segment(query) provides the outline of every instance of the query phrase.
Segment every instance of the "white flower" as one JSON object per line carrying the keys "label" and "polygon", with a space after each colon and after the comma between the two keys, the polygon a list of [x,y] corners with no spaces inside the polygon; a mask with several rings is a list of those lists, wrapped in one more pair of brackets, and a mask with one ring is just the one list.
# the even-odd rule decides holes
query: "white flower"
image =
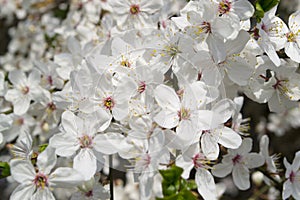
{"label": "white flower", "polygon": [[290,29],[290,32],[286,33],[287,41],[285,45],[285,53],[293,60],[299,63],[300,61],[300,11],[298,11],[290,15],[288,24]]}
{"label": "white flower", "polygon": [[158,105],[163,109],[154,117],[154,121],[162,127],[167,128],[172,128],[176,127],[176,132],[179,138],[185,141],[186,145],[188,145],[186,142],[190,144],[195,140],[197,134],[200,129],[202,130],[208,127],[209,121],[201,116],[207,114],[206,110],[201,111],[199,108],[204,106],[206,102],[206,91],[199,82],[194,83],[186,86],[183,90],[182,99],[180,99],[173,89],[167,86],[162,84],[156,87],[154,91],[154,95]]}
{"label": "white flower", "polygon": [[3,134],[2,136],[2,131],[4,131],[10,128],[12,124],[12,119],[8,116],[4,114],[0,114],[0,147],[4,141]]}
{"label": "white flower", "polygon": [[287,110],[297,105],[297,102],[300,98],[300,88],[299,81],[300,75],[296,71],[298,67],[297,63],[290,60],[286,61],[281,59],[281,65],[277,68],[267,57],[264,56],[258,59],[259,64],[254,73],[253,78],[250,79],[249,84],[249,88],[253,94],[249,94],[249,92],[245,92],[250,98],[261,103],[266,103],[267,101],[270,111],[279,113]]}
{"label": "white flower", "polygon": [[286,169],[285,176],[287,180],[284,182],[283,187],[282,198],[285,199],[290,198],[288,197],[292,196],[296,199],[300,199],[300,151],[298,151],[295,155],[295,157],[292,164],[288,163],[287,159],[285,157],[284,160],[284,164]]}
{"label": "white flower", "polygon": [[277,5],[269,11],[265,13],[263,19],[262,17],[261,22],[256,25],[255,36],[258,40],[257,41],[262,50],[267,54],[273,63],[277,66],[279,66],[281,62],[280,61],[279,57],[276,52],[276,50],[279,50],[284,47],[286,40],[286,34],[288,33],[288,29],[286,25],[280,18],[275,15],[277,9]]}
{"label": "white flower", "polygon": [[260,140],[260,154],[264,157],[267,168],[268,171],[272,173],[275,173],[277,171],[275,163],[273,158],[269,154],[269,139],[267,135],[263,135]]}
{"label": "white flower", "polygon": [[112,133],[102,134],[97,134],[97,130],[102,126],[101,121],[96,121],[102,118],[100,114],[96,113],[83,119],[76,116],[70,111],[65,111],[62,115],[62,132],[55,135],[50,139],[49,145],[55,148],[55,154],[65,157],[69,157],[75,154],[77,155],[74,158],[73,168],[81,172],[84,176],[85,180],[89,180],[96,173],[97,169],[97,161],[98,163],[98,168],[102,169],[103,165],[105,162],[104,158],[104,154],[110,155],[116,153],[119,149],[118,144],[123,137],[119,134]]}
{"label": "white flower", "polygon": [[[202,130],[201,141],[201,147],[204,154],[207,158],[213,160],[218,158],[219,152],[219,144],[223,145],[224,147],[234,149],[238,148],[242,144],[242,140],[239,134],[230,128],[225,126],[224,123],[228,121],[231,117],[233,112],[233,102],[228,99],[223,99],[214,105],[212,109],[213,115],[209,122],[209,128]],[[209,116],[207,115],[204,117],[209,118]]]}
{"label": "white flower", "polygon": [[176,161],[176,165],[184,169],[184,171],[182,175],[183,178],[188,179],[190,174],[191,169],[194,168],[196,169],[196,173],[195,180],[198,187],[198,191],[205,200],[210,200],[217,199],[216,187],[213,176],[211,174],[208,170],[211,167],[207,164],[210,164],[210,162],[204,155],[201,151],[199,147],[199,143],[196,143],[192,145],[182,153],[182,155],[178,157]]}
{"label": "white flower", "polygon": [[264,161],[264,157],[259,154],[255,153],[248,153],[251,151],[252,147],[252,139],[250,138],[245,138],[242,143],[240,147],[238,149],[234,150],[229,149],[228,154],[223,157],[222,163],[215,165],[212,171],[213,175],[219,177],[224,177],[231,173],[232,171],[233,180],[235,185],[241,190],[245,190],[249,188],[250,188],[250,182],[249,169],[255,168],[263,165]]}
{"label": "white flower", "polygon": [[39,87],[40,78],[40,74],[38,71],[34,70],[30,73],[28,77],[26,77],[25,73],[18,70],[16,70],[9,73],[9,80],[13,83],[14,87],[14,89],[12,89],[8,90],[5,96],[6,101],[11,101],[14,107],[14,113],[18,115],[22,115],[26,113],[28,111],[30,104],[31,100],[38,100],[42,95],[42,90],[40,86]]}
{"label": "white flower", "polygon": [[109,1],[109,5],[113,8],[118,26],[122,29],[129,28],[127,27],[132,28],[133,27],[139,29],[139,28],[148,27],[153,27],[155,23],[154,23],[151,15],[152,15],[157,12],[161,9],[163,5],[163,1],[161,0],[154,0],[150,1],[146,0],[133,0],[129,1],[117,0],[111,0],[113,1]]}
{"label": "white flower", "polygon": [[10,197],[11,200],[20,199],[32,199],[30,200],[39,199],[55,200],[51,190],[56,187],[73,187],[79,184],[84,180],[81,174],[75,170],[71,168],[61,167],[56,169],[55,171],[51,172],[56,163],[56,156],[53,149],[49,147],[45,150],[38,156],[37,161],[37,171],[29,160],[24,160],[14,159],[10,161],[10,168],[12,176],[20,185],[14,190]]}

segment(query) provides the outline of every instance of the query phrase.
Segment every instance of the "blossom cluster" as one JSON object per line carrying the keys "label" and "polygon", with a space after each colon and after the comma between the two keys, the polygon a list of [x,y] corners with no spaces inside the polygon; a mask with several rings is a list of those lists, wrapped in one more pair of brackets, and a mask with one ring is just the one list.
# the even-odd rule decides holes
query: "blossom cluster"
{"label": "blossom cluster", "polygon": [[[249,133],[249,119],[243,117],[241,113],[245,96],[255,102],[267,104],[271,113],[269,122],[265,127],[281,136],[287,129],[300,127],[300,76],[299,72],[300,54],[300,10],[291,14],[287,25],[276,13],[277,5],[267,8],[259,0],[254,7],[248,0],[196,0],[192,1],[176,0],[113,0],[107,1],[85,0],[72,0],[68,4],[51,0],[14,0],[10,1],[0,0],[0,15],[8,24],[18,18],[18,24],[8,31],[11,37],[6,54],[0,57],[0,149],[8,148],[12,155],[8,158],[0,158],[2,162],[8,161],[11,176],[6,181],[19,184],[10,195],[10,199],[106,199],[114,196],[101,178],[112,168],[123,171],[135,178],[123,188],[114,187],[119,191],[114,199],[149,199],[166,197],[161,171],[167,170],[172,166],[182,167],[183,171],[180,178],[184,180],[195,180],[197,194],[189,193],[194,198],[201,197],[206,200],[218,199],[226,190],[222,179],[232,173],[233,184],[240,190],[248,190],[251,186],[250,175],[255,172],[263,173],[265,184],[278,192],[283,199],[293,197],[300,200],[300,152],[298,151],[292,164],[284,159],[285,174],[281,175],[276,165],[277,159],[269,154],[269,136],[262,132],[259,138],[260,152],[252,152],[253,140]],[[132,185],[139,184],[138,188]]]}

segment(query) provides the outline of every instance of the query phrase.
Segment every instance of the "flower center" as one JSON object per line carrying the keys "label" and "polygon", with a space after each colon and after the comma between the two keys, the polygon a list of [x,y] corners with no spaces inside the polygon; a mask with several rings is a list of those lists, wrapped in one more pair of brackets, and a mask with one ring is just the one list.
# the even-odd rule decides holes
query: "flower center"
{"label": "flower center", "polygon": [[292,33],[294,32],[290,32],[286,34],[286,35],[288,42],[296,42],[296,34]]}
{"label": "flower center", "polygon": [[80,143],[80,147],[83,148],[91,148],[93,139],[91,136],[85,135],[80,138],[79,139]]}
{"label": "flower center", "polygon": [[53,81],[52,76],[48,76],[47,79],[48,83],[52,86],[53,85]]}
{"label": "flower center", "polygon": [[139,5],[135,4],[134,4],[130,6],[130,12],[132,15],[136,15],[140,12],[140,8]]}
{"label": "flower center", "polygon": [[231,2],[230,2],[227,0],[223,0],[223,1],[219,3],[219,8],[218,6],[219,10],[220,16],[229,12],[231,8]]}
{"label": "flower center", "polygon": [[87,197],[92,197],[93,195],[93,191],[91,190],[85,193],[86,198]]}
{"label": "flower center", "polygon": [[39,174],[36,174],[34,181],[34,183],[36,186],[36,187],[44,189],[46,187],[48,187],[48,180],[47,176],[41,173],[37,173]]}
{"label": "flower center", "polygon": [[242,156],[238,154],[232,159],[233,164],[235,165],[241,162],[242,158]]}
{"label": "flower center", "polygon": [[178,113],[179,120],[186,120],[190,118],[190,110],[186,108],[182,107]]}
{"label": "flower center", "polygon": [[120,63],[121,66],[125,67],[130,68],[131,64],[127,59],[123,59]]}
{"label": "flower center", "polygon": [[30,89],[29,88],[28,86],[25,86],[21,88],[21,90],[24,95],[28,94]]}
{"label": "flower center", "polygon": [[51,102],[47,104],[47,109],[46,110],[48,114],[49,112],[49,114],[56,110],[56,105],[52,102]]}
{"label": "flower center", "polygon": [[211,24],[208,22],[204,22],[200,25],[202,25],[201,29],[204,30],[205,33],[211,33]]}
{"label": "flower center", "polygon": [[20,126],[24,124],[24,118],[18,118],[20,119],[16,119],[14,122],[15,124]]}
{"label": "flower center", "polygon": [[143,93],[145,91],[146,87],[146,83],[143,81],[142,80],[139,84],[138,88],[138,92],[141,93]]}
{"label": "flower center", "polygon": [[104,99],[103,102],[104,107],[109,110],[112,110],[113,106],[114,108],[115,103],[113,99],[111,98],[113,97],[108,97]]}
{"label": "flower center", "polygon": [[179,52],[180,54],[180,51],[178,47],[178,46],[172,44],[168,46],[165,46],[164,50],[169,56],[173,57],[177,55]]}

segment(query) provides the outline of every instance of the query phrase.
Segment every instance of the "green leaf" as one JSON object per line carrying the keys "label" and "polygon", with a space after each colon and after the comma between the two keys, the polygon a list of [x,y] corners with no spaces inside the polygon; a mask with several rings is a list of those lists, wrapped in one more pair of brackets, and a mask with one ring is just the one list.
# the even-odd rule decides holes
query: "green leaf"
{"label": "green leaf", "polygon": [[258,0],[259,3],[264,11],[264,12],[268,12],[270,10],[280,2],[280,0]]}
{"label": "green leaf", "polygon": [[187,188],[191,190],[197,189],[197,185],[195,181],[196,180],[188,180],[187,183]]}
{"label": "green leaf", "polygon": [[4,178],[9,176],[11,175],[10,172],[10,167],[8,163],[6,162],[0,162],[0,178]]}
{"label": "green leaf", "polygon": [[257,0],[255,4],[255,13],[254,15],[258,22],[262,21],[261,20],[264,16],[265,12],[268,12],[270,10],[279,3],[280,0]]}
{"label": "green leaf", "polygon": [[185,189],[183,190],[178,194],[182,196],[184,200],[197,200],[196,196],[189,190]]}
{"label": "green leaf", "polygon": [[264,17],[264,11],[259,2],[257,1],[255,5],[255,9],[256,8],[254,16],[255,16],[258,22],[260,22],[263,17]]}
{"label": "green leaf", "polygon": [[159,171],[163,178],[166,182],[175,183],[180,177],[183,172],[183,169],[174,165],[169,169],[165,170],[161,170]]}
{"label": "green leaf", "polygon": [[41,153],[42,152],[47,148],[48,144],[46,143],[47,144],[43,144],[39,145],[39,147],[38,152]]}

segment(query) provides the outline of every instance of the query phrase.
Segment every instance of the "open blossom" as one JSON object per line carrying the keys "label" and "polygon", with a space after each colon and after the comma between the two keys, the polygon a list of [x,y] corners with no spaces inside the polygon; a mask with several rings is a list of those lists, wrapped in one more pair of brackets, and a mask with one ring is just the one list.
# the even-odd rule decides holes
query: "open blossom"
{"label": "open blossom", "polygon": [[14,107],[14,113],[18,115],[20,115],[24,114],[28,111],[30,104],[31,100],[38,100],[42,95],[42,90],[40,86],[39,87],[40,77],[40,73],[34,69],[27,78],[25,74],[25,73],[18,70],[16,70],[9,73],[9,80],[13,83],[14,87],[13,89],[8,90],[5,96],[6,101],[11,101]]}
{"label": "open blossom", "polygon": [[244,93],[252,99],[261,103],[266,103],[267,101],[270,111],[280,113],[278,112],[283,112],[297,105],[297,102],[300,98],[300,88],[299,81],[300,75],[296,71],[298,67],[297,63],[290,60],[286,61],[281,59],[281,64],[278,68],[271,62],[269,58],[265,57],[261,57],[258,61],[259,64],[254,73],[253,78],[250,79],[249,84],[249,88],[247,88],[251,90]]}
{"label": "open blossom", "polygon": [[250,188],[250,180],[249,169],[255,168],[263,165],[264,161],[264,157],[259,154],[255,153],[248,153],[251,151],[252,147],[252,139],[250,138],[244,138],[243,142],[239,148],[238,149],[228,150],[228,154],[223,157],[222,163],[215,165],[212,171],[213,175],[217,177],[224,177],[231,173],[232,173],[233,180],[235,185],[241,190],[245,190],[249,188]]}
{"label": "open blossom", "polygon": [[295,157],[292,164],[289,163],[285,157],[284,160],[284,165],[286,169],[285,176],[286,180],[283,185],[283,189],[282,198],[285,199],[290,198],[288,197],[292,196],[296,199],[300,199],[300,155],[300,151],[298,151],[295,155]]}
{"label": "open blossom", "polygon": [[64,188],[73,187],[79,185],[83,180],[82,175],[77,171],[71,168],[61,167],[58,168],[52,172],[52,170],[56,163],[57,159],[53,149],[49,147],[45,150],[38,156],[36,165],[38,166],[36,170],[29,160],[24,160],[14,159],[10,161],[10,167],[12,176],[20,185],[15,189],[10,197],[11,200],[20,199],[28,200],[31,199],[43,199],[56,200],[51,191],[51,188],[57,188],[55,187]]}
{"label": "open blossom", "polygon": [[213,176],[212,177],[211,173],[207,170],[211,168],[209,165],[211,162],[205,156],[201,151],[198,143],[192,145],[185,151],[184,151],[182,155],[178,157],[177,162],[176,160],[176,165],[183,168],[185,170],[184,171],[182,175],[183,178],[188,179],[190,174],[191,169],[194,168],[196,169],[196,173],[195,180],[198,187],[198,190],[202,197],[206,200],[212,200],[217,199],[216,193],[217,193],[216,187]]}
{"label": "open blossom", "polygon": [[69,111],[65,111],[62,115],[62,132],[55,135],[50,139],[50,146],[55,148],[55,154],[65,157],[69,157],[75,155],[74,160],[73,168],[81,172],[84,176],[85,180],[89,180],[96,173],[97,169],[97,162],[100,169],[104,166],[105,161],[103,156],[109,154],[113,154],[117,152],[119,148],[117,146],[118,143],[122,138],[121,134],[113,133],[101,134],[97,134],[97,131],[101,125],[98,121],[92,119],[101,119],[101,115],[96,113],[89,118],[85,118],[85,119],[78,117]]}
{"label": "open blossom", "polygon": [[161,9],[163,5],[163,1],[161,0],[154,0],[150,1],[144,0],[135,0],[127,1],[117,0],[113,0],[109,2],[110,6],[112,7],[116,17],[117,23],[119,27],[119,28],[124,29],[127,27],[133,28],[131,27],[140,28],[149,27],[153,27],[155,23],[154,24],[153,19],[151,15],[157,12]]}
{"label": "open blossom", "polygon": [[285,53],[293,60],[299,63],[300,61],[300,11],[298,11],[290,15],[288,24],[290,29],[288,33],[286,33],[287,42],[286,43],[284,49],[285,47]]}

